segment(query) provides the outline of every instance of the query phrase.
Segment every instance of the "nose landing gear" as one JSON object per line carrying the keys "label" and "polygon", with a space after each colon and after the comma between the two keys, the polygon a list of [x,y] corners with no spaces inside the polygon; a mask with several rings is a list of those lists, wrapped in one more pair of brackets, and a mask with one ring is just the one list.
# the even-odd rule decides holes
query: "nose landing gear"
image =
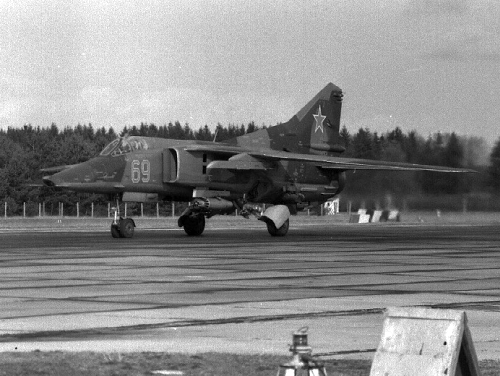
{"label": "nose landing gear", "polygon": [[113,238],[132,238],[134,234],[135,222],[130,218],[124,218],[118,215],[118,212],[116,208],[112,208],[114,209],[114,219],[111,225],[111,234]]}

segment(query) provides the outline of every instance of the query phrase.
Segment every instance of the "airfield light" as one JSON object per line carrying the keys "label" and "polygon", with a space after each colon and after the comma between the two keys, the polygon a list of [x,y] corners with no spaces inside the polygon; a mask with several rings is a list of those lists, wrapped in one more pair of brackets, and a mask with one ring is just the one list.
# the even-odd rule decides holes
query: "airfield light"
{"label": "airfield light", "polygon": [[289,362],[279,365],[277,376],[326,376],[327,374],[323,363],[313,358],[312,353],[312,349],[308,344],[308,337],[307,333],[308,327],[303,327],[293,333],[293,341],[289,349],[292,353],[292,358]]}

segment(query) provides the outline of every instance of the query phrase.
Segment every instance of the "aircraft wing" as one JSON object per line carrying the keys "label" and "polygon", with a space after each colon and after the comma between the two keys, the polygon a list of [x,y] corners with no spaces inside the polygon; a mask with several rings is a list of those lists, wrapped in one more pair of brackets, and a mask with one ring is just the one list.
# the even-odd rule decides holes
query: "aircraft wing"
{"label": "aircraft wing", "polygon": [[[268,149],[264,150],[256,150],[244,149],[236,147],[214,144],[213,146],[203,145],[193,145],[186,148],[186,150],[192,150],[232,154],[228,161],[214,163],[213,168],[239,170],[264,170],[269,168],[265,162],[280,161],[291,161],[316,163],[316,166],[321,169],[330,169],[342,171],[351,170],[376,170],[399,171],[424,171],[439,172],[462,173],[466,172],[470,173],[475,171],[470,169],[440,166],[426,165],[398,162],[327,156],[308,154],[293,153]],[[251,163],[247,162],[250,156]]]}
{"label": "aircraft wing", "polygon": [[442,166],[425,165],[408,163],[351,158],[347,158],[315,155],[291,153],[276,151],[272,151],[247,152],[253,157],[271,160],[283,160],[309,162],[318,162],[317,167],[322,169],[347,170],[372,170],[405,171],[421,171],[444,172],[475,172],[474,170]]}

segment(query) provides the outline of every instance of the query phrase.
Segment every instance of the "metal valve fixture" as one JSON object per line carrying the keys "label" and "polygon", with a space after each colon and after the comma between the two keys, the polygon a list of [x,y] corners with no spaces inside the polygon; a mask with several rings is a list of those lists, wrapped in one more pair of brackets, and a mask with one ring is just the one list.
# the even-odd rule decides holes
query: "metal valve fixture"
{"label": "metal valve fixture", "polygon": [[290,361],[279,366],[277,376],[326,376],[327,374],[323,363],[312,357],[312,349],[308,344],[308,335],[307,333],[308,327],[303,327],[293,333],[293,340],[289,349],[292,354],[292,358]]}

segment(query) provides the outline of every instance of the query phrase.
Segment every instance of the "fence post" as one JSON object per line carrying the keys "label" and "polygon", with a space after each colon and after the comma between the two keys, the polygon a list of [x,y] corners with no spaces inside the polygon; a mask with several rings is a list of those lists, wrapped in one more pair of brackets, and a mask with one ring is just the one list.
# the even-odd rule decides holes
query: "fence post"
{"label": "fence post", "polygon": [[156,203],[157,218],[161,217],[159,215],[159,202]]}
{"label": "fence post", "polygon": [[8,206],[7,202],[5,202],[5,206],[4,217],[7,218],[7,204]]}
{"label": "fence post", "polygon": [[77,202],[77,218],[79,218],[79,202]]}
{"label": "fence post", "polygon": [[172,218],[176,217],[175,216],[175,203],[176,202],[172,201]]}
{"label": "fence post", "polygon": [[38,206],[39,210],[39,217],[43,216],[42,215],[42,207],[40,202]]}
{"label": "fence post", "polygon": [[91,218],[95,217],[94,216],[94,204],[95,203],[91,202]]}
{"label": "fence post", "polygon": [[143,204],[141,201],[140,205],[141,209],[141,217],[145,216],[144,215]]}
{"label": "fence post", "polygon": [[126,219],[127,215],[127,203],[125,203],[124,206],[124,216]]}
{"label": "fence post", "polygon": [[26,202],[23,202],[23,218],[27,217],[26,216]]}

